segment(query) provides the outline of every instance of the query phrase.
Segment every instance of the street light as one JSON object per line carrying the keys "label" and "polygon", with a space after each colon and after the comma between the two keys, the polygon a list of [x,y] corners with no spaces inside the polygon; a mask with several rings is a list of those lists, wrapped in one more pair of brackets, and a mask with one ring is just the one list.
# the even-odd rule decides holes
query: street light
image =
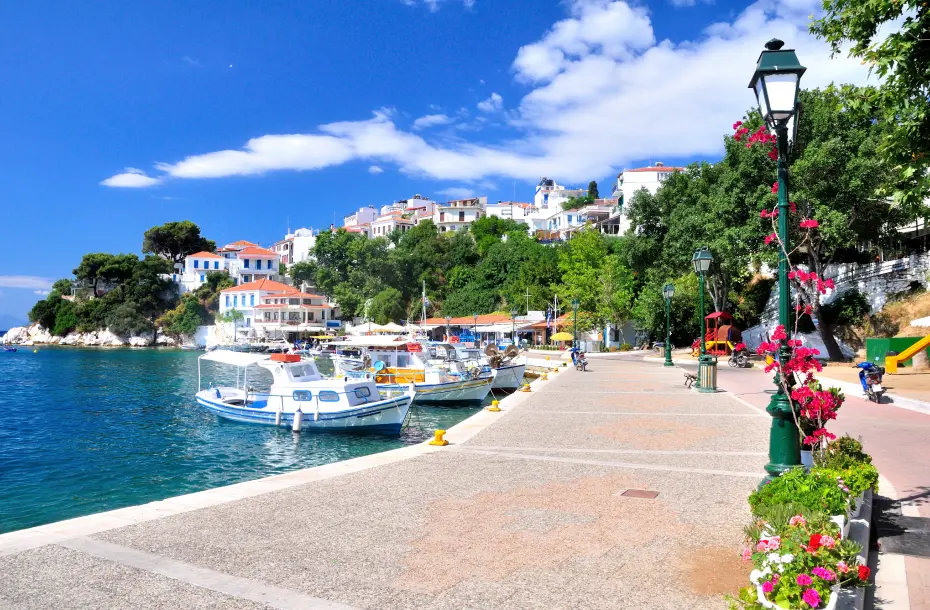
{"label": "street light", "polygon": [[573,347],[578,348],[578,341],[577,316],[578,308],[580,304],[579,300],[577,298],[572,300],[573,313],[574,319],[573,326],[574,326],[573,330],[574,338],[573,343]]}
{"label": "street light", "polygon": [[478,340],[477,333],[478,314],[474,312],[473,316],[474,322],[473,331],[474,337],[474,341],[477,347]]}
{"label": "street light", "polygon": [[516,346],[515,333],[515,320],[517,313],[518,313],[516,309],[512,309],[511,311],[512,325],[512,344]]}
{"label": "street light", "polygon": [[670,327],[670,304],[675,292],[675,286],[671,283],[667,283],[663,288],[662,293],[665,301],[666,315],[666,329],[665,352],[665,361],[664,366],[669,367],[674,366],[671,356]]}
{"label": "street light", "polygon": [[446,337],[446,341],[450,340],[451,336],[451,333],[450,326],[452,318],[450,316],[446,316],[445,318],[447,329]]}
{"label": "street light", "polygon": [[694,385],[701,391],[706,392],[715,391],[715,388],[704,388],[704,382],[711,359],[706,357],[706,339],[704,331],[705,306],[704,302],[705,284],[705,276],[713,262],[713,258],[706,245],[694,252],[692,260],[693,267],[699,278],[699,369],[698,378]]}
{"label": "street light", "polygon": [[[778,311],[779,324],[788,329],[790,322],[790,312],[787,250],[789,234],[788,227],[789,208],[787,164],[789,133],[794,137],[797,127],[799,80],[807,68],[801,66],[793,49],[782,49],[784,42],[773,38],[765,46],[766,50],[761,52],[749,87],[754,89],[762,116],[768,128],[775,132],[777,141],[778,235],[780,241],[778,273],[779,298]],[[767,411],[772,417],[769,445],[769,462],[765,467],[769,480],[800,463],[799,433],[795,424],[791,400],[785,393],[778,375],[774,378],[777,390],[771,399]],[[786,362],[790,357],[790,350],[782,340],[779,347],[779,362]]]}

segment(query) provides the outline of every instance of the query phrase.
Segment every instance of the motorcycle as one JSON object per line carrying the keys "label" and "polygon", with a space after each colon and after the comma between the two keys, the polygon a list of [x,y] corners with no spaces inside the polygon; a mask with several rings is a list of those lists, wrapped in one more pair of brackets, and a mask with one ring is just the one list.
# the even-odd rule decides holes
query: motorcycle
{"label": "motorcycle", "polygon": [[882,381],[885,371],[884,367],[878,366],[871,362],[862,362],[854,365],[859,369],[859,376],[863,391],[869,400],[881,404],[883,395],[886,390],[882,385]]}
{"label": "motorcycle", "polygon": [[738,346],[731,351],[728,361],[728,364],[732,367],[747,368],[751,367],[750,356],[748,350],[744,347],[740,348]]}
{"label": "motorcycle", "polygon": [[576,370],[581,371],[586,371],[587,362],[584,352],[578,348],[572,347],[570,351],[572,360]]}

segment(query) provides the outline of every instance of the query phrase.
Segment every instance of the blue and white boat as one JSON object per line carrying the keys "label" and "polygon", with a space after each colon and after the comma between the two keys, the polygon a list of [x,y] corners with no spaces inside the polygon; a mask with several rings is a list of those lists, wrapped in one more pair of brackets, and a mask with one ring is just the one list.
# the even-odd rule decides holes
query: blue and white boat
{"label": "blue and white boat", "polygon": [[[293,354],[263,354],[215,350],[198,357],[198,382],[197,403],[219,417],[241,422],[292,427],[305,431],[371,431],[396,434],[400,432],[416,393],[410,385],[393,392],[379,391],[373,376],[339,380],[323,377],[312,360],[305,360]],[[212,386],[203,390],[201,365],[203,360],[236,367],[236,386]],[[250,371],[253,383],[260,376],[253,366],[269,371],[273,380],[266,391],[255,389],[250,382]]]}

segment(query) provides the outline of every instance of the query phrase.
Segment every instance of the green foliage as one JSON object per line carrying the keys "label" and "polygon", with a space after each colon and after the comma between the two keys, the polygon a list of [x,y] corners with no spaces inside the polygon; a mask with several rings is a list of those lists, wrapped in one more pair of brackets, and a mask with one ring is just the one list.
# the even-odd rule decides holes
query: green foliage
{"label": "green foliage", "polygon": [[845,515],[849,502],[849,494],[840,488],[834,476],[814,470],[808,474],[803,467],[797,467],[786,472],[750,495],[749,503],[754,515],[759,516],[757,511],[760,507],[793,503],[814,511],[818,511],[833,515]]}
{"label": "green foliage", "polygon": [[631,351],[633,346],[628,343],[624,343],[619,346],[619,351]]}
{"label": "green foliage", "polygon": [[59,336],[64,336],[76,328],[78,321],[75,311],[75,307],[71,301],[62,300],[57,310],[55,318],[54,324],[51,330],[52,334]]}
{"label": "green foliage", "polygon": [[193,292],[204,308],[209,312],[216,312],[219,308],[219,300],[221,291],[234,286],[235,282],[229,276],[226,272],[212,271],[206,274],[204,283]]}
{"label": "green foliage", "polygon": [[180,304],[175,308],[166,312],[156,320],[155,324],[167,335],[178,338],[184,335],[190,336],[195,334],[199,326],[209,319],[206,309],[194,294],[189,293],[182,297]]}
{"label": "green foliage", "polygon": [[289,269],[288,274],[294,285],[299,287],[304,283],[311,285],[315,285],[318,269],[317,265],[314,261],[308,260],[292,264]]}
{"label": "green foliage", "polygon": [[762,313],[767,303],[776,279],[757,276],[748,282],[735,298],[734,323],[739,327],[745,329],[757,324]]}
{"label": "green foliage", "polygon": [[109,330],[115,334],[122,337],[133,335],[139,335],[153,331],[153,325],[140,311],[140,307],[135,303],[131,301],[126,301],[115,307],[106,317],[106,325]]}
{"label": "green foliage", "polygon": [[860,324],[865,316],[869,314],[871,308],[867,297],[856,289],[852,289],[843,293],[832,302],[821,307],[822,320],[829,324],[851,325]]}
{"label": "green foliage", "polygon": [[[930,191],[930,99],[927,94],[930,83],[930,62],[927,58],[929,48],[930,12],[922,0],[878,0],[863,3],[852,0],[824,0],[824,16],[811,24],[811,32],[831,45],[834,56],[847,48],[849,56],[862,60],[877,78],[878,88],[860,90],[848,100],[848,109],[884,127],[878,152],[885,166],[894,170],[895,182],[883,189],[899,202],[909,206],[922,206]],[[854,90],[847,86],[843,90]]]}
{"label": "green foliage", "polygon": [[73,270],[75,277],[79,280],[91,283],[92,296],[100,296],[99,287],[101,282],[111,285],[119,284],[130,279],[139,261],[138,256],[131,254],[122,254],[116,255],[105,253],[92,253],[84,255],[78,267]]}
{"label": "green foliage", "polygon": [[52,287],[52,291],[58,292],[62,295],[71,295],[72,289],[72,280],[67,278],[57,280]]}
{"label": "green foliage", "polygon": [[46,299],[39,300],[28,313],[28,317],[30,322],[39,324],[46,329],[53,329],[59,308],[63,300],[58,292],[53,290]]}
{"label": "green foliage", "polygon": [[181,221],[179,222],[170,222],[159,226],[153,227],[145,232],[143,240],[142,252],[146,254],[154,254],[162,257],[174,263],[178,263],[188,255],[203,251],[214,252],[216,248],[215,242],[201,237],[200,228],[195,224],[189,221]]}
{"label": "green foliage", "polygon": [[847,435],[836,439],[827,445],[825,452],[815,455],[815,462],[819,470],[841,478],[854,496],[858,495],[869,489],[877,491],[879,473],[873,465],[871,456],[864,452],[861,442]]}
{"label": "green foliage", "polygon": [[386,324],[392,322],[399,322],[405,315],[404,304],[402,294],[396,289],[388,286],[373,297],[369,310],[369,319],[378,324]]}
{"label": "green foliage", "polygon": [[589,182],[588,189],[588,196],[592,201],[598,199],[599,195],[598,186],[596,181],[593,180]]}
{"label": "green foliage", "polygon": [[562,205],[563,210],[570,210],[579,209],[587,205],[593,204],[595,199],[595,198],[589,195],[582,196],[580,197],[572,197],[563,202]]}

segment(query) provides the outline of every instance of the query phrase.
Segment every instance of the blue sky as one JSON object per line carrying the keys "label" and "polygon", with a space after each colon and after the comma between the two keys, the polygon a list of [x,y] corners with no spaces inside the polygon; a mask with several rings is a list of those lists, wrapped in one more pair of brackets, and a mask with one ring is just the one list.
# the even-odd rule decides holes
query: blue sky
{"label": "blue sky", "polygon": [[0,25],[0,84],[0,134],[0,199],[4,232],[0,245],[0,327],[20,320],[54,279],[67,276],[85,251],[139,252],[143,230],[166,221],[191,219],[220,244],[242,238],[269,245],[290,227],[324,227],[362,205],[380,205],[418,193],[442,200],[470,193],[501,199],[529,200],[540,174],[574,186],[596,178],[604,193],[619,170],[662,160],[670,164],[720,156],[721,136],[754,100],[746,85],[764,41],[777,35],[795,47],[808,69],[806,86],[864,79],[857,62],[829,58],[825,47],[805,34],[808,15],[816,11],[816,0],[740,2],[683,0],[640,3],[605,0],[345,0],[301,2],[90,2],[14,3],[3,8]]}

